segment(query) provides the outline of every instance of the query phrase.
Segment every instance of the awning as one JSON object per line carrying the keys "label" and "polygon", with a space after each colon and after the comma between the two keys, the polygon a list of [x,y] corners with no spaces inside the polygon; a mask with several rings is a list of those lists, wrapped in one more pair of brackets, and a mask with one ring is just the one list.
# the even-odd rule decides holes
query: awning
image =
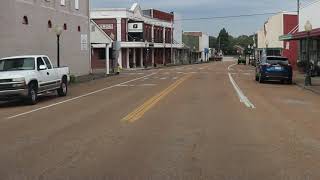
{"label": "awning", "polygon": [[[293,34],[289,34],[281,36],[279,38],[280,41],[286,41],[297,40],[306,39],[308,37],[308,33],[305,31],[301,32],[298,32]],[[320,38],[320,28],[316,28],[318,29],[314,29],[310,32],[309,37],[313,37],[313,38],[315,37]]]}
{"label": "awning", "polygon": [[282,41],[287,41],[292,39],[293,35],[291,34],[286,34],[288,35],[283,35],[279,37],[279,40]]}
{"label": "awning", "polygon": [[106,44],[91,44],[92,48],[106,48]]}

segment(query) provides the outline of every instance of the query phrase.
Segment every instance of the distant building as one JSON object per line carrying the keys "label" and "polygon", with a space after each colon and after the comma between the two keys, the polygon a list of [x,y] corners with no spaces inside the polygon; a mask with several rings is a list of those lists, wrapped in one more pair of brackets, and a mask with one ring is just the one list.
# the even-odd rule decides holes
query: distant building
{"label": "distant building", "polygon": [[186,46],[190,48],[193,53],[194,53],[196,57],[195,61],[201,61],[205,62],[209,61],[210,56],[209,43],[209,37],[206,33],[200,32],[193,32],[189,31],[187,32],[183,32],[183,42]]}
{"label": "distant building", "polygon": [[[138,3],[134,3],[131,8],[104,8],[96,9],[91,11],[91,19],[114,41],[118,41],[121,49],[118,59],[114,61],[124,68],[131,68],[170,64],[177,64],[180,58],[175,56],[179,49],[183,48],[183,44],[179,42],[179,37],[175,37],[174,35],[180,35],[177,31],[174,32],[175,23],[174,21],[175,17],[174,13],[169,13],[153,9],[142,10]],[[93,57],[91,65],[93,69],[105,68],[104,64],[97,63],[99,60]],[[94,48],[93,53],[100,51],[99,48]]]}
{"label": "distant building", "polygon": [[279,37],[290,32],[296,28],[298,24],[298,18],[296,13],[291,13],[283,12],[269,18],[257,33],[257,42],[258,42],[257,46],[259,55],[262,56],[264,52],[268,55],[284,56],[288,58],[291,63],[295,68],[297,60],[297,43],[279,39]]}
{"label": "distant building", "polygon": [[69,66],[72,74],[77,75],[84,75],[90,73],[89,26],[89,0],[4,0],[0,0],[0,18],[1,22],[0,31],[0,57],[33,54],[42,54],[50,56],[55,64],[57,60],[57,39],[55,31],[55,27],[63,28],[60,44],[60,65],[65,66]]}

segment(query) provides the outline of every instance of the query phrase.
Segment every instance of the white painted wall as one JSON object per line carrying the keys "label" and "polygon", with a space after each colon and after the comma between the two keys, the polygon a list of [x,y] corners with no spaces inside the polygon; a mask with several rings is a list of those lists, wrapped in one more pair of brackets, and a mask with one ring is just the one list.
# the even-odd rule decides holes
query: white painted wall
{"label": "white painted wall", "polygon": [[266,38],[264,33],[264,29],[263,28],[261,29],[257,32],[258,38],[258,46],[257,44],[258,49],[262,49],[266,47],[265,41],[266,43]]}
{"label": "white painted wall", "polygon": [[182,21],[179,19],[182,19],[182,16],[180,14],[176,13],[174,13],[174,38],[175,42],[180,43],[178,44],[182,44]]}
{"label": "white painted wall", "polygon": [[267,46],[270,48],[283,48],[283,42],[279,40],[279,37],[284,34],[283,31],[284,26],[283,25],[283,13],[280,13],[269,18],[269,19],[266,24],[266,28],[267,32],[266,37],[266,41],[267,41],[269,45]]}
{"label": "white painted wall", "polygon": [[320,8],[320,1],[316,2],[315,0],[315,3],[310,5],[311,6],[303,7],[300,9],[299,26],[299,31],[305,31],[304,28],[305,25],[308,20],[310,21],[313,26],[313,30],[314,29],[320,28],[320,17],[319,19],[320,13],[319,14]]}
{"label": "white painted wall", "polygon": [[202,36],[200,38],[199,44],[200,42],[199,48],[200,46],[200,51],[202,51],[202,60],[206,61],[208,60],[208,56],[206,59],[204,49],[207,48],[209,49],[209,35],[204,33],[202,33]]}

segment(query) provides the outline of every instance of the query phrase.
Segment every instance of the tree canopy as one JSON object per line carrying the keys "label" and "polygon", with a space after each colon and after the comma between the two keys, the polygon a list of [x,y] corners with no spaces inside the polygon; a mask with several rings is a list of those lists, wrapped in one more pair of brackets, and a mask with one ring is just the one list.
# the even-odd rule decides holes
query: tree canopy
{"label": "tree canopy", "polygon": [[235,46],[236,45],[243,47],[245,50],[248,46],[249,45],[253,45],[253,36],[243,35],[237,36],[239,37],[234,37],[229,34],[225,28],[224,28],[219,32],[219,36],[217,37],[210,36],[209,39],[209,44],[210,48],[221,49],[224,53],[225,54],[229,55],[233,55],[237,53]]}

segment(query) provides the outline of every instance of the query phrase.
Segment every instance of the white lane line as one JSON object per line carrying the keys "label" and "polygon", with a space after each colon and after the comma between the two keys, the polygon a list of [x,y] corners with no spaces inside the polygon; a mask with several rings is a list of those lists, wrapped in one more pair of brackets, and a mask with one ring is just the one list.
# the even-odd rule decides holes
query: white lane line
{"label": "white lane line", "polygon": [[241,103],[243,103],[247,106],[246,107],[254,109],[255,107],[250,101],[244,94],[234,80],[230,72],[229,74],[228,72],[229,78],[233,86],[236,91]]}
{"label": "white lane line", "polygon": [[166,80],[167,78],[168,77],[164,77],[160,78],[160,80]]}
{"label": "white lane line", "polygon": [[234,66],[238,64],[236,63],[234,64],[230,64],[232,65],[228,66],[228,70],[230,71],[235,69],[230,69]]}
{"label": "white lane line", "polygon": [[144,87],[157,86],[157,84],[141,84],[139,85],[138,86]]}
{"label": "white lane line", "polygon": [[62,104],[77,100],[82,98],[87,97],[91,95],[93,95],[101,92],[107,90],[120,86],[124,85],[128,83],[136,81],[144,78],[149,77],[157,73],[153,73],[142,77],[137,78],[124,82],[114,85],[98,90],[79,96],[69,99],[56,103],[46,106],[42,107],[29,111],[15,115],[5,118],[8,120],[12,119],[26,115],[39,111],[46,109]]}

